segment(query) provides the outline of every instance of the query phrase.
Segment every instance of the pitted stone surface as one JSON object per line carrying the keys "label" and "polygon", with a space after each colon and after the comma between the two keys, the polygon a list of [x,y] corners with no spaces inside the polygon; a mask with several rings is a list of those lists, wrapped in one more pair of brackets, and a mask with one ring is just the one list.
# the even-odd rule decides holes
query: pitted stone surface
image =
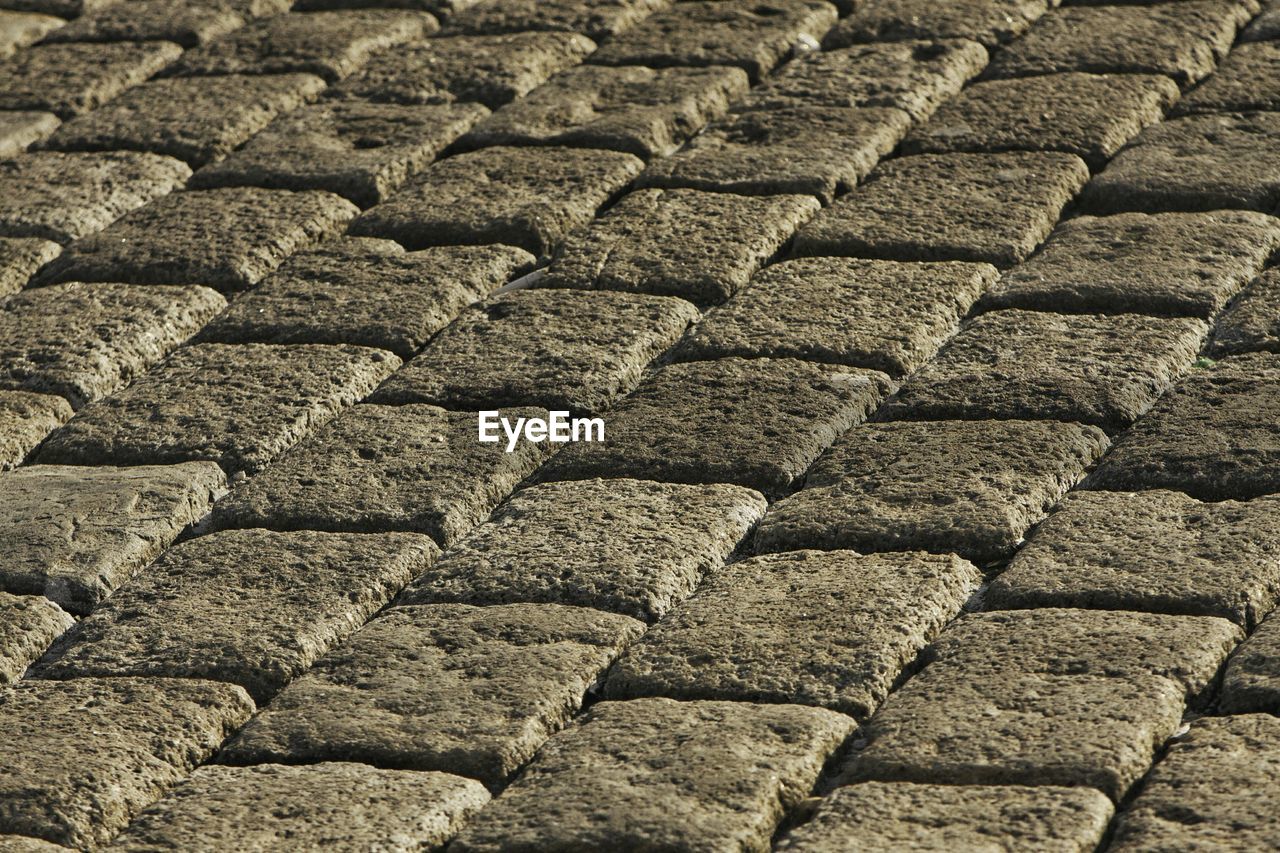
{"label": "pitted stone surface", "polygon": [[828,755],[837,749],[854,728],[852,719],[827,710],[792,706],[757,706],[726,702],[675,702],[663,698],[597,704],[575,725],[551,739],[521,776],[467,826],[453,844],[459,852],[607,849],[699,849],[768,850],[770,837],[785,814],[809,793]]}
{"label": "pitted stone surface", "polygon": [[10,835],[0,835],[0,853],[65,853],[69,848],[28,836]]}
{"label": "pitted stone surface", "polygon": [[653,12],[670,6],[672,0],[482,0],[473,6],[450,17],[444,29],[445,34],[490,34],[531,31],[562,31],[582,33],[594,40],[601,41],[629,29]]}
{"label": "pitted stone surface", "polygon": [[467,305],[479,301],[531,266],[536,260],[525,251],[510,246],[440,247],[409,253],[392,241],[363,238],[337,238],[294,256],[205,327],[200,339],[228,343],[345,343],[386,349],[407,360]]}
{"label": "pitted stone surface", "polygon": [[749,197],[684,189],[643,189],[630,193],[578,235],[571,236],[551,264],[540,286],[612,290],[682,297],[699,304],[723,302],[746,284],[753,274],[786,246],[798,226],[820,209],[816,198],[796,195]]}
{"label": "pitted stone surface", "polygon": [[64,399],[50,395],[18,391],[0,391],[0,471],[6,471],[19,465],[29,453],[51,432],[72,417],[73,410]]}
{"label": "pitted stone surface", "polygon": [[745,73],[736,68],[648,68],[635,66],[611,67],[587,65],[565,70],[525,97],[507,105],[477,125],[461,141],[466,146],[555,144],[624,151],[646,159],[670,153],[745,93],[749,87]]}
{"label": "pitted stone surface", "polygon": [[451,549],[400,596],[402,604],[461,603],[490,606],[513,602],[587,606],[650,621],[661,618],[692,592],[706,573],[721,567],[764,513],[766,504],[760,494],[736,486],[667,484],[641,480],[600,479],[536,485],[516,493],[484,524]]}
{"label": "pitted stone surface", "polygon": [[1280,620],[1274,616],[1264,621],[1229,660],[1224,672],[1219,707],[1223,713],[1233,714],[1260,711],[1280,714]]}
{"label": "pitted stone surface", "polygon": [[18,681],[29,665],[42,655],[55,639],[75,624],[75,620],[54,603],[40,596],[16,596],[0,591],[0,687]]}
{"label": "pitted stone surface", "polygon": [[847,255],[905,261],[954,260],[988,262],[1005,269],[1023,261],[1050,233],[1063,208],[1088,180],[1088,168],[1077,156],[1063,153],[1014,152],[1010,153],[926,155],[889,160],[873,172],[865,184],[821,212],[797,234],[794,252],[799,255]]}
{"label": "pitted stone surface", "polygon": [[47,44],[32,46],[6,59],[0,69],[0,110],[36,110],[54,113],[64,119],[92,110],[129,88],[143,82],[180,56],[182,48],[168,42],[122,42],[109,44],[83,43]]}
{"label": "pitted stone surface", "polygon": [[457,12],[471,7],[482,0],[394,0],[390,3],[385,0],[293,0],[292,9],[296,11],[319,11],[364,8],[408,8],[429,12],[441,19],[446,19]]}
{"label": "pitted stone surface", "polygon": [[40,677],[59,679],[130,676],[195,678],[235,683],[262,704],[332,647],[350,635],[439,553],[427,537],[401,533],[373,535],[250,530],[220,532],[187,541],[169,549],[144,572],[116,591],[60,642],[40,666]]}
{"label": "pitted stone surface", "polygon": [[1274,269],[1265,273],[1246,289],[1241,296],[1220,315],[1214,329],[1209,351],[1216,356],[1253,351],[1280,353],[1280,269]]}
{"label": "pitted stone surface", "polygon": [[756,489],[772,497],[783,494],[795,485],[815,458],[841,434],[864,419],[894,387],[890,378],[876,371],[819,364],[790,359],[726,359],[670,365],[650,376],[630,395],[610,410],[605,442],[570,443],[538,473],[543,480],[623,476],[689,483],[730,483]]}
{"label": "pitted stone surface", "polygon": [[160,849],[196,851],[237,850],[264,852],[285,849],[361,849],[398,853],[439,848],[489,800],[489,794],[477,782],[441,773],[420,773],[374,769],[360,764],[334,762],[302,767],[267,765],[248,768],[203,767],[150,807],[111,844],[114,851],[154,851]]}
{"label": "pitted stone surface", "polygon": [[440,605],[395,608],[369,623],[286,688],[223,751],[219,760],[229,763],[359,761],[377,766],[451,772],[500,788],[577,711],[586,692],[623,647],[641,633],[644,625],[629,618],[576,607],[516,604],[487,607]]}
{"label": "pitted stone surface", "polygon": [[662,696],[678,699],[716,699],[760,703],[788,703],[826,707],[864,721],[885,698],[898,675],[956,614],[981,581],[979,569],[959,558],[918,553],[862,555],[849,551],[800,551],[756,557],[729,565],[713,573],[697,592],[644,634],[611,669],[604,690],[609,699]]}
{"label": "pitted stone surface", "polygon": [[1053,5],[1049,0],[957,0],[940,4],[937,0],[863,0],[856,4],[855,12],[828,33],[822,44],[826,49],[839,48],[862,42],[896,41],[916,39],[971,39],[991,48],[1021,36]]}
{"label": "pitted stone surface", "polygon": [[958,784],[1068,785],[1094,787],[1118,802],[1147,770],[1160,746],[1179,729],[1186,702],[1201,703],[1223,660],[1242,636],[1238,628],[1225,620],[1110,611],[1045,609],[972,614],[961,618],[924,652],[924,668],[893,695],[862,731],[866,744],[854,755],[848,771],[850,779]]}
{"label": "pitted stone surface", "polygon": [[185,164],[171,158],[145,153],[123,152],[82,153],[36,152],[0,162],[0,235],[8,237],[38,237],[65,244],[98,231],[121,216],[178,187],[192,174]]}
{"label": "pitted stone surface", "polygon": [[1061,223],[1037,255],[1004,275],[983,297],[980,308],[1024,308],[1071,313],[1127,311],[1166,315],[1187,315],[1210,319],[1256,275],[1280,247],[1280,219],[1251,211],[1223,210],[1203,213],[1119,214],[1103,217],[1081,216]]}
{"label": "pitted stone surface", "polygon": [[1248,499],[1280,491],[1280,358],[1270,354],[1248,354],[1224,358],[1215,365],[1192,371],[1158,401],[1149,414],[1119,439],[1087,483],[1091,488],[1113,490],[1174,489],[1204,500]]}
{"label": "pitted stone surface", "polygon": [[535,289],[512,291],[471,307],[435,337],[426,349],[379,388],[371,401],[386,403],[430,403],[459,411],[492,409],[514,406],[534,406],[577,413],[599,414],[639,382],[646,365],[671,346],[699,315],[697,309],[683,300],[627,293]]}
{"label": "pitted stone surface", "polygon": [[443,245],[504,243],[516,245],[537,255],[545,255],[562,242],[569,233],[587,224],[603,205],[630,182],[643,168],[643,162],[631,155],[618,152],[552,147],[540,149],[497,147],[451,157],[435,164],[398,192],[392,200],[372,208],[354,221],[349,230],[354,235],[388,237],[410,248]]}
{"label": "pitted stone surface", "polygon": [[52,240],[33,238],[0,238],[0,298],[20,291],[45,264],[57,257],[62,248]]}
{"label": "pitted stone surface", "polygon": [[1274,0],[1270,0],[1264,4],[1262,13],[1255,18],[1244,30],[1240,36],[1240,41],[1245,42],[1271,40],[1280,38],[1280,4]]}
{"label": "pitted stone surface", "polygon": [[64,24],[63,20],[54,16],[35,13],[0,10],[0,59],[8,59],[14,52],[38,41],[47,34]]}
{"label": "pitted stone surface", "polygon": [[48,42],[120,42],[163,41],[173,42],[188,48],[225,36],[254,18],[284,13],[290,8],[289,0],[132,0],[126,3],[115,2],[81,16],[45,37]]}
{"label": "pitted stone surface", "polygon": [[34,837],[81,849],[101,847],[143,809],[210,756],[225,738],[251,716],[255,706],[238,686],[183,679],[128,679],[107,678],[59,682],[28,680],[0,693],[0,729],[6,732],[7,747],[0,756],[0,832]]}
{"label": "pitted stone surface", "polygon": [[1226,56],[1213,75],[1185,97],[1174,109],[1174,115],[1208,112],[1226,112],[1259,110],[1280,111],[1280,42],[1272,41],[1240,45]]}
{"label": "pitted stone surface", "polygon": [[1205,322],[1191,318],[1155,318],[1132,314],[1108,315],[1071,315],[1013,310],[984,314],[972,320],[935,358],[910,377],[882,414],[889,419],[932,420],[959,419],[1049,419],[1093,424],[1111,432],[1123,429],[1147,411],[1176,378],[1190,368],[1208,331]]}
{"label": "pitted stone surface", "polygon": [[937,553],[955,552],[980,564],[1005,557],[1015,549],[1024,535],[1081,477],[1107,446],[1106,436],[1097,428],[1065,423],[1004,421],[945,421],[866,424],[847,433],[809,471],[804,489],[774,505],[756,533],[756,551],[772,552],[809,548],[879,551],[925,550]]}
{"label": "pitted stone surface", "polygon": [[296,193],[258,188],[228,188],[224,189],[171,193],[131,212],[99,232],[76,242],[47,267],[42,279],[54,281],[125,281],[137,284],[201,284],[224,292],[251,288],[291,254],[339,231],[358,212],[354,205],[330,193],[314,191]]}
{"label": "pitted stone surface", "polygon": [[73,18],[83,14],[90,13],[106,7],[118,0],[0,0],[0,4],[5,9],[51,15],[67,18]]}
{"label": "pitted stone surface", "polygon": [[676,359],[692,361],[727,357],[786,357],[879,370],[895,377],[909,373],[931,358],[943,341],[956,331],[959,321],[982,291],[995,280],[996,270],[988,265],[957,263],[918,264],[837,258],[805,258],[773,264],[755,275],[749,285],[723,305],[708,312],[673,352]]}
{"label": "pitted stone surface", "polygon": [[41,447],[41,463],[133,465],[207,460],[217,462],[229,473],[255,473],[309,431],[325,423],[339,410],[366,396],[383,378],[399,366],[401,360],[389,353],[372,348],[322,345],[203,344],[181,348],[121,392],[89,405]]}
{"label": "pitted stone surface", "polygon": [[8,159],[21,153],[34,143],[45,138],[59,126],[60,120],[54,113],[39,111],[2,111],[0,115],[0,159]]}

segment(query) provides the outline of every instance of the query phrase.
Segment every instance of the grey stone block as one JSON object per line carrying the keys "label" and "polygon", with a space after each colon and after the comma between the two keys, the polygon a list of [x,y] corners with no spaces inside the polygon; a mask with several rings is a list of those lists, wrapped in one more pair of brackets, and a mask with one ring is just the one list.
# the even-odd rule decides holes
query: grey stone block
{"label": "grey stone block", "polygon": [[1020,37],[1054,4],[1047,0],[952,0],[943,4],[933,0],[863,0],[850,15],[828,33],[822,44],[827,49],[846,47],[856,43],[921,39],[970,39],[991,48]]}
{"label": "grey stone block", "polygon": [[61,252],[61,247],[55,242],[40,238],[0,238],[0,298],[16,293],[26,286],[39,270]]}
{"label": "grey stone block", "polygon": [[51,432],[70,418],[74,411],[62,397],[19,391],[0,391],[0,471],[6,471],[19,465],[31,451]]}
{"label": "grey stone block", "polygon": [[0,69],[0,110],[36,110],[54,113],[64,119],[92,110],[124,91],[154,75],[181,55],[181,46],[167,42],[122,42],[109,44],[85,43],[48,44],[32,46],[7,59]]}
{"label": "grey stone block", "polygon": [[8,685],[18,681],[29,665],[42,655],[55,639],[75,624],[75,620],[54,603],[40,596],[16,596],[0,591],[0,685]]}
{"label": "grey stone block", "polygon": [[1255,351],[1280,353],[1280,269],[1273,269],[1263,274],[1241,294],[1239,298],[1220,315],[1215,325],[1209,351],[1216,356]]}
{"label": "grey stone block", "polygon": [[1267,111],[1280,111],[1280,42],[1264,41],[1239,45],[1226,56],[1214,74],[1179,102],[1173,111],[1176,116],[1204,112]]}
{"label": "grey stone block", "polygon": [[189,48],[225,36],[255,18],[284,13],[290,8],[289,0],[132,0],[126,3],[115,2],[91,11],[68,23],[46,37],[46,42],[122,42],[167,41]]}
{"label": "grey stone block", "polygon": [[531,31],[563,31],[581,33],[596,41],[602,41],[629,29],[653,12],[671,6],[671,0],[483,0],[450,17],[444,28],[445,34],[492,34]]}

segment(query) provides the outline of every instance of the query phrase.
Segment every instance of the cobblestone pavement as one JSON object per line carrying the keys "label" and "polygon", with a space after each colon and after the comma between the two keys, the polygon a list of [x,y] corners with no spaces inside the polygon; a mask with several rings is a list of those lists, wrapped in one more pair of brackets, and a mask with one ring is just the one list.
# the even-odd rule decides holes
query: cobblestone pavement
{"label": "cobblestone pavement", "polygon": [[[1272,0],[15,0],[0,0],[0,850],[281,851],[1280,850],[1280,574],[1280,264],[1280,126],[1280,2]],[[555,410],[604,421],[604,442],[480,441],[480,410],[536,420]]]}

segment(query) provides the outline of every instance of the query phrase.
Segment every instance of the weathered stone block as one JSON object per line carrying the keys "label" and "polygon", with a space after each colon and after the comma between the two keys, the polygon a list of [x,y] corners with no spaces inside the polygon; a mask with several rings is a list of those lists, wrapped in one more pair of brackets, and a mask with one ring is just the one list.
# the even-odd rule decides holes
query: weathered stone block
{"label": "weathered stone block", "polygon": [[1280,621],[1273,617],[1263,621],[1253,635],[1249,637],[1228,662],[1224,672],[1219,708],[1223,713],[1234,714],[1260,711],[1280,713]]}
{"label": "weathered stone block", "polygon": [[1246,289],[1217,319],[1209,351],[1216,356],[1255,351],[1280,353],[1280,268],[1265,273]]}
{"label": "weathered stone block", "polygon": [[45,138],[59,126],[60,120],[54,113],[38,111],[6,111],[0,114],[0,158],[7,159],[19,155],[34,143]]}
{"label": "weathered stone block", "polygon": [[1173,111],[1175,115],[1209,112],[1228,112],[1262,110],[1275,112],[1280,110],[1280,41],[1241,44],[1227,55],[1211,77],[1206,80],[1177,104]]}
{"label": "weathered stone block", "polygon": [[602,41],[630,28],[653,12],[670,6],[671,0],[483,0],[450,17],[444,29],[445,34],[491,34],[532,31],[561,31],[582,33],[596,41]]}
{"label": "weathered stone block", "polygon": [[64,119],[92,110],[158,72],[182,54],[181,46],[167,42],[122,42],[109,44],[83,43],[47,44],[32,46],[8,58],[0,69],[0,110],[36,110],[54,113]]}
{"label": "weathered stone block", "polygon": [[16,596],[0,591],[0,685],[7,685],[18,681],[29,665],[42,655],[55,639],[75,624],[75,620],[54,603],[40,596]]}
{"label": "weathered stone block", "polygon": [[47,34],[66,23],[60,18],[38,13],[0,10],[0,59],[7,59],[16,51],[41,40]]}
{"label": "weathered stone block", "polygon": [[1053,5],[1049,0],[952,0],[943,4],[933,0],[861,0],[853,13],[829,32],[822,43],[825,49],[845,47],[862,42],[897,41],[916,39],[970,39],[991,48],[1020,37]]}
{"label": "weathered stone block", "polygon": [[167,41],[189,48],[225,36],[255,18],[284,13],[290,8],[289,0],[132,0],[126,3],[115,2],[85,14],[46,36],[48,42],[116,42]]}
{"label": "weathered stone block", "polygon": [[61,248],[57,243],[41,238],[0,238],[0,298],[16,293],[26,286],[39,270],[61,252]]}
{"label": "weathered stone block", "polygon": [[51,432],[72,417],[73,411],[69,404],[62,398],[49,395],[18,391],[0,391],[0,471],[6,471],[19,465],[32,450]]}

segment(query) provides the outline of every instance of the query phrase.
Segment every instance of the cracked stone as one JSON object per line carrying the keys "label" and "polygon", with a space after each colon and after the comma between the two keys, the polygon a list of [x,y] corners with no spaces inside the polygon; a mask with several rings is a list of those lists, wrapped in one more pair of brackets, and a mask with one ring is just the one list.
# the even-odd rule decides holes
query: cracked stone
{"label": "cracked stone", "polygon": [[861,0],[854,12],[828,33],[823,42],[824,49],[840,48],[863,42],[898,41],[914,39],[970,39],[991,48],[1020,37],[1054,4],[1047,0],[956,0],[942,4],[934,0]]}
{"label": "cracked stone", "polygon": [[61,253],[61,247],[55,242],[40,238],[0,238],[0,298],[16,293],[23,289],[41,268]]}
{"label": "cracked stone", "polygon": [[1273,41],[1239,45],[1229,53],[1211,76],[1179,102],[1173,110],[1174,115],[1209,112],[1266,111],[1280,111],[1280,42]]}
{"label": "cracked stone", "polygon": [[285,13],[290,7],[288,0],[167,0],[132,0],[126,3],[114,3],[80,16],[46,37],[47,42],[123,42],[168,41],[189,48],[225,36],[256,18]]}
{"label": "cracked stone", "polygon": [[1228,662],[1224,672],[1219,708],[1222,713],[1231,714],[1254,712],[1280,713],[1280,620],[1274,616],[1262,622],[1253,635],[1249,637]]}
{"label": "cracked stone", "polygon": [[0,110],[36,110],[54,113],[64,119],[92,110],[158,72],[183,54],[180,46],[166,42],[121,42],[108,44],[88,43],[42,44],[22,50],[8,58],[0,68]]}
{"label": "cracked stone", "polygon": [[1280,268],[1265,273],[1244,291],[1242,295],[1219,316],[1214,328],[1210,351],[1215,356],[1254,351],[1280,353]]}
{"label": "cracked stone", "polygon": [[73,409],[62,397],[19,391],[0,391],[0,471],[6,471],[20,465],[28,454],[51,432],[72,417]]}
{"label": "cracked stone", "polygon": [[529,31],[558,31],[579,32],[598,42],[615,36],[642,21],[653,12],[669,7],[671,0],[490,0],[479,3],[450,17],[444,29],[445,34],[492,34]]}
{"label": "cracked stone", "polygon": [[37,111],[0,111],[0,159],[7,159],[15,157],[23,152],[31,145],[45,138],[59,126],[61,120],[53,113]]}
{"label": "cracked stone", "polygon": [[40,596],[16,596],[0,591],[0,686],[6,686],[19,680],[29,665],[42,655],[55,639],[75,624],[75,620],[54,603]]}

